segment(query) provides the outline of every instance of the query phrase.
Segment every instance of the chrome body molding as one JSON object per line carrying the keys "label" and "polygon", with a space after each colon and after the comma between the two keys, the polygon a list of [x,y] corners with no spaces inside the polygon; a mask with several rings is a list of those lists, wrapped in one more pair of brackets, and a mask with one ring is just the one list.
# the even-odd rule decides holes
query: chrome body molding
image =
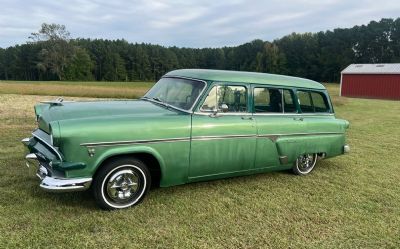
{"label": "chrome body molding", "polygon": [[254,138],[258,136],[256,134],[252,135],[251,134],[249,135],[231,135],[213,136],[197,136],[192,138],[192,141],[212,140],[228,139],[243,138]]}
{"label": "chrome body molding", "polygon": [[328,135],[344,135],[344,133],[336,132],[316,132],[312,133],[298,133],[280,134],[261,134],[256,136],[258,137],[265,138],[269,139],[274,142],[276,142],[278,138],[283,137],[302,136],[309,136]]}
{"label": "chrome body molding", "polygon": [[162,139],[142,140],[123,141],[103,142],[84,143],[80,144],[80,146],[91,147],[99,147],[110,146],[123,145],[142,144],[154,143],[169,142],[175,142],[190,141],[190,139],[189,137],[186,137],[182,138],[174,138]]}
{"label": "chrome body molding", "polygon": [[145,144],[159,143],[168,142],[186,142],[190,141],[215,140],[225,139],[246,138],[264,138],[271,139],[274,143],[279,137],[292,136],[304,136],[327,135],[342,135],[345,133],[333,132],[318,132],[314,133],[305,133],[273,134],[258,134],[260,135],[255,134],[245,135],[231,135],[209,136],[198,136],[190,138],[191,137],[175,138],[158,139],[144,140],[120,141],[104,142],[99,142],[83,143],[79,145],[82,146],[90,148],[93,147],[116,146],[126,145]]}

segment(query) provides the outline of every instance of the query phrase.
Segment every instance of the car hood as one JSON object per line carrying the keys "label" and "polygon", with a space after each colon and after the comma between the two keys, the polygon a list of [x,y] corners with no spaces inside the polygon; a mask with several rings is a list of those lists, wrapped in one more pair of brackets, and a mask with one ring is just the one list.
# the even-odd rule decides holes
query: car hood
{"label": "car hood", "polygon": [[129,101],[104,101],[82,102],[65,102],[58,104],[50,104],[42,103],[35,106],[35,112],[39,124],[39,128],[47,132],[50,130],[49,126],[50,122],[73,119],[84,119],[100,117],[106,117],[124,115],[144,116],[153,115],[151,116],[160,115],[166,115],[178,112],[172,109],[168,109],[161,105],[149,101],[139,100],[131,100]]}

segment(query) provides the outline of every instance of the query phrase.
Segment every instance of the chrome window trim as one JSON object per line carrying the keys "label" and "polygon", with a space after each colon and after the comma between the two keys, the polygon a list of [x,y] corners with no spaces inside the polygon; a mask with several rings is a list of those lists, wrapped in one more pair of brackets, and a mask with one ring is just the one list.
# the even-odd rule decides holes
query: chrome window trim
{"label": "chrome window trim", "polygon": [[[205,90],[206,90],[208,85],[206,81],[199,79],[192,78],[188,77],[178,76],[164,76],[160,78],[174,78],[188,80],[197,81],[203,83],[204,83],[203,89],[201,91],[193,103],[193,105],[187,110],[178,107],[172,106],[174,105],[168,105],[174,109],[190,114],[193,113],[193,108],[196,106],[199,99],[203,94]],[[144,99],[154,103],[160,103],[160,102],[150,99]],[[151,88],[139,99],[143,100],[143,98],[151,89]]]}
{"label": "chrome window trim", "polygon": [[[249,112],[242,113],[238,112],[218,112],[218,116],[252,116],[253,114]],[[209,116],[213,114],[212,112],[195,112],[192,114],[207,116]]]}
{"label": "chrome window trim", "polygon": [[[231,115],[240,116],[250,116],[248,115],[257,116],[334,116],[334,113],[218,113],[219,116],[227,116]],[[192,113],[198,115],[203,115],[208,116],[213,113],[196,112]]]}
{"label": "chrome window trim", "polygon": [[144,140],[118,141],[108,142],[97,142],[83,143],[79,146],[90,147],[102,147],[113,146],[126,145],[145,144],[149,144],[167,142],[177,142],[200,141],[217,140],[224,139],[247,138],[268,138],[274,141],[279,137],[294,136],[302,136],[325,135],[343,135],[346,133],[340,132],[314,132],[310,133],[291,133],[283,134],[285,133],[269,134],[261,134],[239,135],[224,135],[202,136],[187,137],[173,138],[158,139]]}
{"label": "chrome window trim", "polygon": [[62,161],[62,157],[60,153],[57,149],[42,138],[36,134],[35,135],[35,131],[33,132],[32,133],[33,137],[34,137],[39,140],[43,143],[53,151],[54,151],[61,161]]}
{"label": "chrome window trim", "polygon": [[334,116],[334,114],[332,113],[253,113],[254,116]]}

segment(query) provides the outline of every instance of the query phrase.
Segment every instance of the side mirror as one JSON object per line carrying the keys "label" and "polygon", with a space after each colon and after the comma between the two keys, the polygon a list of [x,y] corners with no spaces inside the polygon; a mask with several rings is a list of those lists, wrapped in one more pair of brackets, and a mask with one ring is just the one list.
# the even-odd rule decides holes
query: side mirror
{"label": "side mirror", "polygon": [[221,113],[227,112],[229,108],[228,107],[226,104],[222,104],[219,108],[215,108],[213,109],[213,113],[208,116],[215,118],[215,117],[219,117],[222,115],[219,113],[223,112]]}
{"label": "side mirror", "polygon": [[223,112],[227,112],[229,108],[228,107],[226,104],[222,104],[220,107],[220,110]]}

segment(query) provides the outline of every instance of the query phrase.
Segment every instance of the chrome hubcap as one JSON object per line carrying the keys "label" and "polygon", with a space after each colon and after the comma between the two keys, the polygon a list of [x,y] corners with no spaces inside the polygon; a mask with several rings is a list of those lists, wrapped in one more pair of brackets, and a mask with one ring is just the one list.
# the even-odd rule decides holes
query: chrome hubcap
{"label": "chrome hubcap", "polygon": [[304,154],[306,155],[301,155],[297,160],[297,165],[299,170],[303,172],[306,172],[310,170],[314,167],[316,158],[315,155],[311,154]]}
{"label": "chrome hubcap", "polygon": [[139,188],[139,182],[140,180],[138,175],[132,169],[128,169],[118,171],[111,175],[107,183],[107,193],[110,199],[116,202],[124,202],[131,199],[135,195]]}

